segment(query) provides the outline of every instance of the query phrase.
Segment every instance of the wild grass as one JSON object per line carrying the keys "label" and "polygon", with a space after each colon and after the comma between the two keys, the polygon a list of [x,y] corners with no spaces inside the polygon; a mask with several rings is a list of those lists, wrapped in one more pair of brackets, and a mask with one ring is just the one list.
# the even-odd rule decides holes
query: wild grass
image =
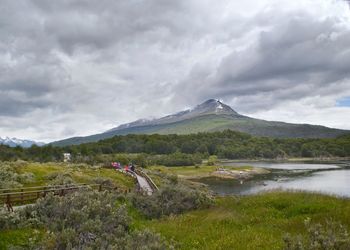
{"label": "wild grass", "polygon": [[94,179],[99,177],[111,179],[114,184],[119,187],[124,188],[132,188],[135,184],[133,179],[113,169],[102,168],[95,166],[90,166],[83,164],[77,164],[55,163],[36,163],[18,162],[13,166],[17,173],[23,174],[24,173],[32,173],[34,176],[34,181],[23,186],[36,186],[47,185],[49,180],[47,178],[50,174],[59,173],[69,174],[72,178],[74,182],[79,183],[93,183]]}
{"label": "wild grass", "polygon": [[12,246],[23,247],[27,246],[28,242],[32,241],[36,241],[42,237],[43,232],[42,232],[38,230],[34,230],[30,228],[26,228],[24,229],[18,229],[4,230],[0,231],[0,249],[3,250],[8,249]]}
{"label": "wild grass", "polygon": [[[183,178],[199,178],[208,176],[211,173],[217,170],[220,166],[210,166],[202,165],[200,166],[189,166],[173,167],[157,166],[153,166],[149,167],[150,170],[157,171],[162,173],[176,175]],[[242,170],[242,171],[254,169],[253,168],[252,166],[226,166],[223,168],[231,170]]]}
{"label": "wild grass", "polygon": [[312,222],[319,222],[323,223],[328,219],[332,219],[341,223],[350,228],[350,200],[310,193],[294,192],[272,192],[251,196],[218,198],[216,205],[212,208],[190,212],[185,214],[147,222],[145,226],[149,227],[169,239],[173,238],[177,241],[181,243],[181,249],[281,249],[283,246],[283,238],[286,233],[293,235],[300,234],[304,236],[307,234],[304,224],[305,219],[310,218]]}

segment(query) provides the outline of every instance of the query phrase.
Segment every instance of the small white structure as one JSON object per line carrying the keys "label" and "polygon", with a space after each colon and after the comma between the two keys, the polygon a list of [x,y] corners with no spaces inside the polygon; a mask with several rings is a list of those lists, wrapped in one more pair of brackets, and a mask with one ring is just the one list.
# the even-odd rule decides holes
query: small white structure
{"label": "small white structure", "polygon": [[70,162],[71,160],[71,154],[69,153],[63,153],[63,158],[64,162]]}

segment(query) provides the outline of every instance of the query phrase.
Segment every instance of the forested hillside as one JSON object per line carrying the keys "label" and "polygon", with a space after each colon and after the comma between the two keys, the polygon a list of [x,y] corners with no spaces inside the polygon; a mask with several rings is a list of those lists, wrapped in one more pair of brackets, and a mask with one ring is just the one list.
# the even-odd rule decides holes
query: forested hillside
{"label": "forested hillside", "polygon": [[191,165],[204,159],[212,155],[216,155],[220,158],[235,159],[244,159],[265,158],[270,159],[294,157],[346,157],[350,156],[350,135],[340,137],[333,139],[281,139],[262,137],[256,137],[243,133],[228,130],[222,132],[202,133],[187,135],[135,135],[117,136],[97,142],[63,147],[56,147],[49,145],[41,147],[35,146],[25,149],[19,147],[13,148],[1,145],[0,148],[0,160],[14,160],[18,159],[38,161],[61,161],[63,152],[68,152],[72,154],[74,161],[92,163],[109,161],[115,159],[115,154],[132,154],[135,156],[122,160],[126,162],[131,160],[146,163],[162,163],[166,165]]}

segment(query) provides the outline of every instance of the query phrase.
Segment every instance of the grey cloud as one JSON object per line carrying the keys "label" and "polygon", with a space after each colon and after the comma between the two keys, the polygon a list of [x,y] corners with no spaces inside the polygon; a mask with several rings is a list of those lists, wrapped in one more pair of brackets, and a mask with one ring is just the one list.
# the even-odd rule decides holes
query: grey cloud
{"label": "grey cloud", "polygon": [[[199,89],[199,98],[205,99],[213,95],[220,96],[229,100],[235,99],[236,104],[242,106],[242,111],[247,111],[270,108],[284,101],[292,99],[296,100],[307,96],[318,95],[322,89],[332,85],[336,90],[339,81],[349,80],[350,74],[348,67],[350,60],[350,55],[348,47],[350,43],[350,29],[343,26],[341,21],[336,17],[323,19],[319,19],[302,12],[280,16],[278,23],[265,31],[260,32],[257,41],[243,51],[235,51],[224,57],[211,76],[206,73],[201,75],[191,74],[183,83],[190,89]],[[247,100],[253,101],[246,96],[261,96],[262,92],[271,102],[260,102],[256,100],[247,105]]]}
{"label": "grey cloud", "polygon": [[8,132],[28,134],[27,138],[45,140],[104,131],[112,126],[139,118],[163,115],[189,107],[208,98],[219,98],[232,104],[240,111],[253,112],[263,109],[272,109],[288,101],[312,95],[327,97],[335,90],[346,92],[350,61],[348,46],[350,40],[348,30],[333,11],[328,18],[321,18],[291,3],[281,4],[278,0],[247,1],[243,3],[227,0],[216,2],[209,0],[181,0],[177,1],[135,0],[128,1],[116,0],[67,0],[57,1],[35,0],[2,0],[0,5],[0,115],[7,119],[0,119],[0,135]]}
{"label": "grey cloud", "polygon": [[15,95],[12,95],[9,93],[0,92],[0,117],[2,116],[11,117],[15,116],[19,116],[37,109],[41,109],[47,107],[50,103],[49,101],[41,100],[26,100],[22,98]]}
{"label": "grey cloud", "polygon": [[43,20],[43,29],[45,33],[50,39],[55,40],[62,49],[68,53],[72,53],[82,47],[89,47],[92,49],[104,49],[121,43],[126,41],[133,44],[152,43],[157,43],[160,38],[164,41],[171,43],[179,37],[189,36],[199,32],[201,28],[206,27],[199,22],[200,18],[196,17],[190,8],[192,2],[183,0],[179,1],[157,1],[153,0],[149,1],[115,1],[111,0],[97,1],[46,1],[36,0],[32,2],[41,12]]}

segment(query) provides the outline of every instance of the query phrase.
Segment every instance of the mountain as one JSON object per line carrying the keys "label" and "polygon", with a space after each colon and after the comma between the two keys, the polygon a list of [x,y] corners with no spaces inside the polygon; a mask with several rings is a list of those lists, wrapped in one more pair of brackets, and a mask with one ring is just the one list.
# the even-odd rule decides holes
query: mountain
{"label": "mountain", "polygon": [[5,137],[4,139],[0,137],[0,144],[7,145],[11,147],[22,146],[20,147],[26,148],[30,147],[33,145],[41,146],[45,145],[45,143],[32,141],[30,140],[26,140],[14,138]]}
{"label": "mountain", "polygon": [[349,133],[350,131],[331,128],[316,125],[302,124],[296,124],[281,122],[269,121],[253,118],[239,114],[230,107],[218,100],[211,99],[193,108],[157,119],[142,119],[113,128],[103,133],[84,137],[75,137],[51,143],[54,145],[62,146],[96,141],[112,137],[116,135],[137,134],[188,134],[192,133],[220,131],[227,129],[248,133],[255,136],[264,136],[278,138],[332,138]]}
{"label": "mountain", "polygon": [[219,101],[211,99],[195,107],[194,109],[190,109],[183,111],[157,119],[147,120],[149,119],[142,119],[135,121],[131,123],[121,125],[115,128],[111,129],[105,132],[120,131],[124,129],[129,129],[135,127],[156,126],[160,125],[171,124],[183,121],[192,119],[200,116],[204,116],[213,114],[218,115],[227,115],[233,117],[240,118],[245,116],[240,115],[227,105],[224,104]]}

